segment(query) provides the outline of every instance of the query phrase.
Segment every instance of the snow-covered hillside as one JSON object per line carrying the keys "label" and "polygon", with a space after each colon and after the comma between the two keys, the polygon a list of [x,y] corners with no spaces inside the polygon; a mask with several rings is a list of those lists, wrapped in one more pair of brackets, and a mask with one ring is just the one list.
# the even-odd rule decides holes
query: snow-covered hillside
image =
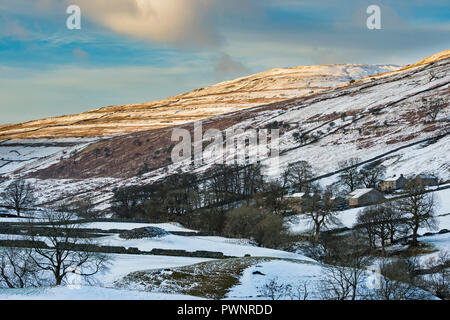
{"label": "snow-covered hillside", "polygon": [[[278,143],[280,150],[279,163],[269,167],[268,174],[275,176],[288,164],[302,160],[310,162],[318,175],[331,174],[321,180],[323,184],[331,183],[337,178],[333,175],[339,161],[358,156],[362,162],[381,161],[388,169],[387,175],[395,173],[409,174],[423,172],[433,172],[444,180],[450,179],[450,157],[448,129],[448,120],[450,109],[448,105],[450,77],[449,71],[450,59],[446,53],[404,69],[369,78],[311,95],[213,117],[203,121],[203,129],[216,128],[223,131],[230,129],[260,129],[270,127],[275,123],[282,129]],[[135,184],[150,183],[175,172],[190,170],[182,164],[172,164],[170,160],[171,136],[172,128],[155,130],[120,136],[95,142],[82,140],[79,144],[62,149],[53,147],[46,149],[14,146],[15,153],[8,144],[15,140],[7,141],[0,145],[3,159],[10,161],[21,154],[28,154],[25,163],[10,162],[1,169],[5,176],[13,179],[12,169],[19,169],[14,175],[33,178],[43,203],[60,199],[90,196],[103,209],[108,209],[112,188]],[[441,112],[436,121],[429,121],[422,99],[439,96],[447,100],[447,105]],[[302,145],[294,139],[294,134],[300,130],[313,138]],[[215,159],[211,158],[202,165],[192,169],[200,173],[212,165]],[[193,124],[186,124],[181,127],[192,130]],[[38,154],[45,156],[37,160],[32,160]],[[287,85],[274,82],[273,86]],[[230,85],[244,81],[238,79]],[[144,168],[151,168],[140,174]],[[255,152],[255,148],[250,148],[251,152]]]}
{"label": "snow-covered hillside", "polygon": [[210,117],[221,114],[318,92],[355,80],[382,73],[400,69],[397,65],[353,65],[323,65],[269,70],[261,73],[217,84],[206,88],[202,88],[183,94],[163,100],[138,104],[107,107],[79,114],[38,120],[20,124],[5,125],[0,127],[0,139],[36,139],[40,138],[59,139],[74,137],[89,137],[108,136],[142,131],[164,127],[178,125],[191,121]]}
{"label": "snow-covered hillside", "polygon": [[100,140],[98,139],[88,139],[37,139],[15,140],[6,140],[0,141],[0,175],[11,173],[26,166],[29,171],[47,167],[49,164],[56,163],[62,159],[66,158],[89,145],[89,143]]}

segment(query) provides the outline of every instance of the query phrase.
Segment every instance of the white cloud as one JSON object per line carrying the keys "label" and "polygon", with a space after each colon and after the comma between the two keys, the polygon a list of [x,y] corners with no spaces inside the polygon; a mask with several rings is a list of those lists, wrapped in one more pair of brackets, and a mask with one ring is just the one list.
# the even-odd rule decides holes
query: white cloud
{"label": "white cloud", "polygon": [[83,0],[16,0],[12,3],[8,0],[0,0],[0,10],[7,14],[16,14],[35,18],[39,17],[48,18],[58,16],[58,20],[65,16],[65,8],[69,5],[78,5],[81,9],[82,19],[87,19],[96,24],[120,34],[147,41],[167,43],[183,46],[218,46],[222,40],[214,20],[215,15],[229,13],[240,13],[239,7],[248,8],[248,4],[242,4],[237,0],[227,0],[227,2],[220,0]]}
{"label": "white cloud", "polygon": [[172,0],[168,1],[154,0],[77,0],[76,2],[81,8],[83,16],[86,16],[90,20],[117,33],[144,40],[169,43],[173,43],[179,45],[204,45],[208,46],[220,44],[220,37],[211,23],[208,17],[209,10],[212,10],[219,0]]}

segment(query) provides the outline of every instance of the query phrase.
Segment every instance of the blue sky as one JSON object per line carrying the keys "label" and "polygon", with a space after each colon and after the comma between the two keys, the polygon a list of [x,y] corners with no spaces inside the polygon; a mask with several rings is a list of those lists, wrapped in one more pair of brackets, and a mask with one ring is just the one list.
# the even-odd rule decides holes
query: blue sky
{"label": "blue sky", "polygon": [[[313,64],[343,63],[408,64],[443,50],[450,49],[450,6],[447,0],[393,0],[375,1],[333,0],[57,0],[0,0],[0,123],[20,122],[38,118],[76,113],[109,105],[136,103],[160,99],[225,80],[273,68]],[[82,30],[67,30],[66,25],[66,7],[75,3],[81,7]],[[366,8],[372,4],[380,5],[382,30],[369,30],[366,26]]]}

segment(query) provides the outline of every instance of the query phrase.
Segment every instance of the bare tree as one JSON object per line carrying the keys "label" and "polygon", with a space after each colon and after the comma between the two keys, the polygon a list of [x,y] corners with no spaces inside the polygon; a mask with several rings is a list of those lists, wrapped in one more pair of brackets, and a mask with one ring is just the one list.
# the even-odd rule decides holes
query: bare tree
{"label": "bare tree", "polygon": [[389,240],[392,245],[395,241],[397,237],[406,236],[407,232],[408,232],[406,223],[405,222],[406,220],[403,212],[399,210],[397,206],[395,201],[392,201],[383,203],[383,207],[385,207],[385,213],[387,220],[387,226],[389,233]]}
{"label": "bare tree", "polygon": [[358,229],[364,230],[368,238],[370,247],[376,249],[377,239],[381,245],[383,256],[385,253],[385,248],[388,241],[393,242],[400,229],[404,224],[404,219],[402,219],[401,215],[389,205],[383,204],[366,208],[358,214],[356,226],[354,226]]}
{"label": "bare tree", "polygon": [[287,299],[294,300],[307,300],[309,293],[307,285],[307,282],[300,282],[296,284],[290,284],[279,281],[277,277],[271,279],[263,285],[257,288],[258,290],[258,294],[263,297],[267,297],[273,300]]}
{"label": "bare tree", "polygon": [[372,249],[376,249],[376,241],[375,226],[374,222],[376,213],[377,212],[370,207],[366,207],[366,208],[359,212],[357,218],[355,225],[355,229],[358,231],[362,231],[361,234],[362,237],[366,237],[370,248]]}
{"label": "bare tree", "polygon": [[20,216],[21,212],[26,208],[33,205],[36,200],[34,196],[34,189],[32,185],[24,180],[20,179],[12,182],[7,186],[3,195],[4,200],[8,206],[10,206],[14,208],[18,216]]}
{"label": "bare tree", "polygon": [[411,180],[406,186],[407,196],[397,201],[397,205],[400,212],[404,215],[406,224],[408,225],[409,229],[412,233],[412,239],[413,243],[418,243],[418,232],[419,228],[424,227],[432,230],[437,228],[437,222],[435,218],[435,200],[432,193],[427,193],[423,185],[419,181]]}
{"label": "bare tree", "polygon": [[258,294],[263,297],[267,297],[271,299],[272,300],[278,300],[283,298],[284,297],[288,296],[291,291],[291,287],[289,284],[281,283],[278,279],[277,277],[271,279],[263,285],[258,288]]}
{"label": "bare tree", "polygon": [[426,110],[426,112],[430,119],[434,122],[441,111],[447,106],[448,102],[447,102],[442,98],[428,98],[430,99],[423,98],[422,101]]}
{"label": "bare tree", "polygon": [[9,288],[22,288],[39,286],[41,281],[39,278],[39,271],[33,261],[31,255],[33,250],[26,248],[3,247],[5,248],[0,248],[0,285],[3,285]]}
{"label": "bare tree", "polygon": [[323,300],[348,300],[352,293],[352,287],[350,279],[350,275],[345,267],[339,266],[330,266],[325,267],[325,272],[323,278],[318,282],[317,287],[318,291],[320,295]]}
{"label": "bare tree", "polygon": [[361,184],[361,175],[359,171],[357,165],[362,161],[358,158],[350,158],[350,159],[342,161],[338,163],[338,170],[342,170],[339,176],[339,179],[342,185],[348,188],[350,192],[358,188]]}
{"label": "bare tree", "polygon": [[321,232],[324,228],[339,224],[339,221],[336,216],[336,212],[335,207],[332,201],[331,193],[329,190],[322,192],[319,188],[315,187],[313,192],[311,198],[306,201],[304,211],[304,215],[312,226],[314,237],[314,241],[318,241],[320,237]]}
{"label": "bare tree", "polygon": [[311,186],[311,180],[313,179],[314,175],[311,165],[306,161],[302,161],[295,163],[288,166],[286,176],[287,174],[287,179],[290,185],[295,188],[299,192],[308,192]]}
{"label": "bare tree", "polygon": [[447,250],[444,252],[440,252],[438,256],[430,259],[425,263],[430,273],[425,276],[425,288],[438,297],[446,300],[450,299],[450,274],[449,270],[450,262],[450,256]]}
{"label": "bare tree", "polygon": [[360,174],[362,184],[367,188],[376,188],[378,184],[384,177],[386,173],[386,167],[382,165],[377,165],[375,166],[369,167],[365,167],[361,169]]}
{"label": "bare tree", "polygon": [[[40,270],[51,272],[55,281],[55,285],[61,285],[69,274],[74,274],[87,279],[87,278],[96,274],[107,267],[108,259],[106,255],[99,253],[96,249],[95,243],[87,238],[83,237],[79,227],[76,221],[76,215],[70,212],[52,211],[48,210],[42,213],[41,221],[44,222],[48,230],[45,234],[40,233],[39,236],[30,222],[29,238],[33,245],[33,252],[31,256],[34,263]],[[50,246],[42,246],[42,239]]]}
{"label": "bare tree", "polygon": [[353,233],[344,239],[333,240],[322,244],[323,256],[322,254],[323,270],[324,274],[322,279],[319,283],[319,291],[323,299],[330,300],[354,300],[363,295],[362,289],[363,283],[367,277],[366,268],[371,264],[372,260],[367,249],[363,244],[357,233]]}
{"label": "bare tree", "polygon": [[[438,79],[437,72],[434,70],[430,70],[429,75],[430,73],[430,78],[429,82],[431,82],[436,79]],[[426,100],[424,97],[423,100]]]}
{"label": "bare tree", "polygon": [[282,182],[278,181],[271,181],[265,184],[263,194],[264,192],[264,206],[272,212],[277,214],[281,214],[286,211],[288,207],[284,199],[287,193],[286,189],[283,187]]}

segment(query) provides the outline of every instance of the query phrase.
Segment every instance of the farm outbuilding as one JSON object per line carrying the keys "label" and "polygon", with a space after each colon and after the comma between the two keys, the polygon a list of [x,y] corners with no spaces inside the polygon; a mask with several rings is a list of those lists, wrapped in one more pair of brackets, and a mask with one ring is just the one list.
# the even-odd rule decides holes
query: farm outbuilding
{"label": "farm outbuilding", "polygon": [[385,199],[382,193],[372,188],[366,188],[364,189],[357,189],[353,191],[347,195],[347,201],[348,205],[352,207],[368,205],[377,203],[381,202]]}
{"label": "farm outbuilding", "polygon": [[388,192],[404,188],[405,185],[407,181],[407,180],[402,174],[399,176],[394,176],[385,180],[381,182],[379,186],[382,191]]}

